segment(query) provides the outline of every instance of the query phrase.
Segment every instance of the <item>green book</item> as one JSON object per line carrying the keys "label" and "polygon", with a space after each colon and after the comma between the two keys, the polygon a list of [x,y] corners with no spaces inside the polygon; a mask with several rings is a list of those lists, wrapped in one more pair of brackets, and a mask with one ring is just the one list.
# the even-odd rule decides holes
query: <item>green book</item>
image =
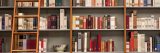
{"label": "green book", "polygon": [[57,6],[62,6],[62,0],[55,0],[56,7]]}

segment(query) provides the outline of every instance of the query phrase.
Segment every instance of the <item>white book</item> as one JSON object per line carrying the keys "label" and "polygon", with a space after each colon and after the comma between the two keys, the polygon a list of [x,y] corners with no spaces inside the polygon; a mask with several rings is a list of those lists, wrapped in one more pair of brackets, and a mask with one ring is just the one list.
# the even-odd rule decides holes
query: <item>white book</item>
{"label": "white book", "polygon": [[87,52],[87,40],[88,36],[87,38],[87,32],[85,32],[84,35],[84,52]]}
{"label": "white book", "polygon": [[147,42],[145,42],[145,46],[143,47],[145,47],[144,52],[147,52]]}
{"label": "white book", "polygon": [[26,50],[27,48],[27,39],[23,39],[23,50]]}
{"label": "white book", "polygon": [[47,38],[43,38],[44,48],[43,52],[47,52]]}
{"label": "white book", "polygon": [[132,7],[133,3],[132,0],[129,0],[129,7]]}
{"label": "white book", "polygon": [[91,7],[92,6],[91,3],[92,3],[91,0],[85,0],[85,7]]}
{"label": "white book", "polygon": [[55,7],[55,0],[49,0],[49,7]]}
{"label": "white book", "polygon": [[141,52],[141,35],[139,34],[137,34],[137,38],[138,42],[137,51],[140,52]]}
{"label": "white book", "polygon": [[22,2],[16,2],[18,3],[18,7],[22,7]]}
{"label": "white book", "polygon": [[60,9],[60,29],[64,29],[64,20],[65,14],[64,16],[65,10],[64,9]]}
{"label": "white book", "polygon": [[141,34],[141,49],[142,47],[141,52],[145,52],[145,34]]}
{"label": "white book", "polygon": [[130,6],[129,3],[130,0],[126,0],[126,6],[129,7]]}
{"label": "white book", "polygon": [[153,1],[153,6],[155,6],[155,0],[151,0]]}
{"label": "white book", "polygon": [[116,28],[115,23],[116,16],[115,18],[115,16],[111,16],[110,22],[111,26],[111,29],[115,29]]}
{"label": "white book", "polygon": [[34,4],[33,5],[34,7],[38,7],[38,2],[33,2]]}
{"label": "white book", "polygon": [[64,21],[64,27],[63,25],[64,29],[67,29],[67,15],[66,17],[65,15],[64,19],[63,23]]}
{"label": "white book", "polygon": [[153,47],[152,42],[152,37],[149,37],[149,41],[150,47],[150,52],[152,52],[152,47],[153,49],[152,45]]}
{"label": "white book", "polygon": [[8,14],[5,14],[5,28],[6,30],[10,30],[11,28],[11,18],[12,16]]}
{"label": "white book", "polygon": [[39,41],[39,53],[41,53],[41,41]]}
{"label": "white book", "polygon": [[75,52],[77,52],[77,42],[75,42]]}
{"label": "white book", "polygon": [[0,30],[2,30],[2,16],[0,16]]}
{"label": "white book", "polygon": [[156,7],[160,7],[160,0],[154,0],[154,6]]}
{"label": "white book", "polygon": [[47,0],[44,0],[44,7],[47,7]]}
{"label": "white book", "polygon": [[102,6],[103,5],[104,8],[105,6],[106,0],[102,0],[103,2]]}
{"label": "white book", "polygon": [[77,48],[78,46],[78,52],[81,52],[82,48],[82,33],[80,32],[78,32],[78,43]]}

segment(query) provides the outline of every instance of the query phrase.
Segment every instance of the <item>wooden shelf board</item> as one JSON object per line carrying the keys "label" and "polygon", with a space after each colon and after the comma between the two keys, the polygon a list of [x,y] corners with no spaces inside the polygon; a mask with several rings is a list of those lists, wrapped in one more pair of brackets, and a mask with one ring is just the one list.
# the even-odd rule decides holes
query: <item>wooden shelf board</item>
{"label": "wooden shelf board", "polygon": [[38,2],[38,0],[15,0],[18,2]]}
{"label": "wooden shelf board", "polygon": [[14,34],[37,34],[37,32],[14,32]]}
{"label": "wooden shelf board", "polygon": [[25,50],[11,50],[14,52],[35,52],[37,50],[33,49],[29,49]]}
{"label": "wooden shelf board", "polygon": [[128,30],[141,30],[146,31],[144,30],[149,31],[153,31],[151,30],[155,31],[153,30],[157,31],[160,30],[160,29],[125,29]]}
{"label": "wooden shelf board", "polygon": [[88,7],[82,6],[76,7],[78,6],[74,6],[71,8],[123,8],[123,6],[114,6],[102,7]]}
{"label": "wooden shelf board", "polygon": [[104,30],[108,31],[106,30],[110,31],[114,30],[112,31],[116,30],[114,31],[125,30],[123,29],[74,29],[72,30],[79,31],[89,31],[87,30],[91,31],[94,30],[92,31],[97,31],[101,30],[104,31],[102,30],[106,31]]}
{"label": "wooden shelf board", "polygon": [[19,18],[37,18],[39,16],[37,15],[25,15],[19,16],[17,15],[14,17]]}
{"label": "wooden shelf board", "polygon": [[40,29],[40,31],[69,31],[71,29]]}
{"label": "wooden shelf board", "polygon": [[160,8],[160,7],[148,6],[145,6],[141,7],[125,7],[128,8]]}

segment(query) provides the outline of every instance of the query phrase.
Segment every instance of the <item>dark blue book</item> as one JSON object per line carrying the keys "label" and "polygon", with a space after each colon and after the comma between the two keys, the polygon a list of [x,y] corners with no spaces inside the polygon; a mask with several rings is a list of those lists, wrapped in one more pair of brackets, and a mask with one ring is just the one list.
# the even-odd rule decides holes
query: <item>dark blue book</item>
{"label": "dark blue book", "polygon": [[149,0],[144,0],[144,6],[147,6],[148,1],[147,3],[147,1]]}
{"label": "dark blue book", "polygon": [[5,15],[3,15],[2,18],[2,30],[5,30]]}
{"label": "dark blue book", "polygon": [[37,29],[37,22],[38,22],[37,18],[34,18],[33,21],[33,29]]}

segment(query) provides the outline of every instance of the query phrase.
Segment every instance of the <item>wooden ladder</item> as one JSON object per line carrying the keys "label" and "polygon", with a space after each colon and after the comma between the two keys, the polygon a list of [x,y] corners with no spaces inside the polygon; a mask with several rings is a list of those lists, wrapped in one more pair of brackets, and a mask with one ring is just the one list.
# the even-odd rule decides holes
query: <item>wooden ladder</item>
{"label": "wooden ladder", "polygon": [[[39,39],[39,33],[40,23],[39,25],[40,21],[40,0],[14,0],[14,11],[12,21],[12,31],[11,44],[10,53],[24,52],[34,52],[38,53],[38,50],[39,46],[38,48],[39,43],[38,45]],[[34,34],[36,37],[36,48],[34,49],[30,49],[22,50],[16,49],[16,43],[18,43],[14,41],[16,41],[16,37],[19,35],[23,35],[24,34]],[[36,18],[37,20],[37,22],[36,25],[37,23],[37,27],[36,31],[33,32],[29,31],[25,32],[27,31],[24,32],[21,32],[17,31],[17,25],[16,27],[17,23],[18,22],[16,22],[18,18]],[[37,15],[25,15],[19,16],[18,13],[18,7],[17,3],[20,2],[38,2],[38,10]]]}

